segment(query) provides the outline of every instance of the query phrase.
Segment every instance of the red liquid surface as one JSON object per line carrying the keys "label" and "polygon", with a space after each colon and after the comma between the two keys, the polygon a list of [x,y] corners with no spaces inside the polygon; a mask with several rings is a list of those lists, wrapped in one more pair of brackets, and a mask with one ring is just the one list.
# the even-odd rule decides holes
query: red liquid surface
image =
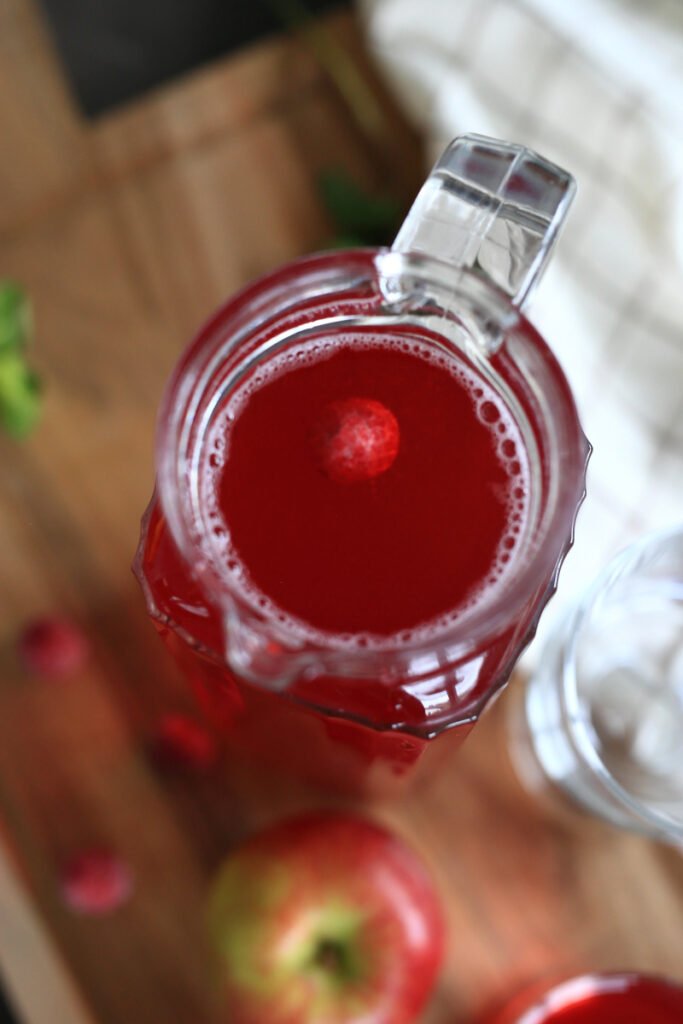
{"label": "red liquid surface", "polygon": [[[294,618],[327,633],[394,634],[456,612],[483,595],[509,560],[517,542],[526,491],[524,454],[516,427],[491,390],[472,373],[453,373],[435,360],[390,346],[337,347],[325,358],[276,374],[247,397],[231,430],[218,491],[218,509],[232,540],[232,552],[246,571],[252,587]],[[328,409],[353,399],[373,401],[391,412],[399,430],[398,450],[389,467],[368,478],[340,482],[320,465],[318,434]]]}
{"label": "red liquid surface", "polygon": [[544,1012],[534,1004],[534,1008],[521,1013],[516,1010],[496,1019],[497,1024],[681,1024],[683,1020],[683,989],[676,984],[652,977],[632,975],[612,975],[592,978],[588,981],[586,994],[582,997],[573,988],[576,982],[568,983],[566,987],[566,1003],[564,997],[565,986],[560,986],[550,997],[556,1005]]}

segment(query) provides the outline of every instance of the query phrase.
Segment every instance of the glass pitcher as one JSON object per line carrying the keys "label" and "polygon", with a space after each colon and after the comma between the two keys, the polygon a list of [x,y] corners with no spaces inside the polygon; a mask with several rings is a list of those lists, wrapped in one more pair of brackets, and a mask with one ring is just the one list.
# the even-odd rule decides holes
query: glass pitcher
{"label": "glass pitcher", "polygon": [[135,566],[150,615],[212,720],[223,731],[230,754],[264,770],[308,779],[328,790],[385,792],[398,780],[429,776],[443,752],[461,741],[506,681],[553,591],[583,495],[588,448],[566,380],[546,344],[521,312],[547,260],[575,190],[570,175],[523,147],[473,135],[454,140],[436,164],[389,250],[336,251],[300,259],[256,281],[227,302],[193,339],[168,383],[158,422],[156,491],[144,519]]}

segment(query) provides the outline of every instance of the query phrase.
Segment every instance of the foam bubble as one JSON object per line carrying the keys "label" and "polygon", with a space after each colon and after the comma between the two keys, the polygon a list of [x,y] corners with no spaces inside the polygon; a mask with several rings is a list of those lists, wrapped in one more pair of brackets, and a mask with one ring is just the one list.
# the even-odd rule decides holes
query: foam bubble
{"label": "foam bubble", "polygon": [[476,407],[478,415],[481,421],[488,425],[495,423],[499,420],[501,415],[499,406],[494,402],[487,398],[478,402]]}
{"label": "foam bubble", "polygon": [[510,481],[509,488],[504,488],[510,527],[500,542],[490,570],[485,579],[456,610],[389,637],[370,634],[333,634],[317,629],[287,613],[252,583],[233,546],[226,524],[209,532],[211,559],[226,568],[233,585],[266,618],[278,623],[297,639],[353,650],[377,649],[390,643],[405,646],[427,642],[452,627],[463,615],[472,611],[492,590],[505,585],[511,574],[522,521],[527,507],[530,473],[520,432],[510,412],[486,381],[472,370],[424,342],[383,336],[340,335],[297,345],[271,359],[238,388],[215,419],[207,445],[209,472],[200,473],[202,503],[210,520],[222,519],[218,499],[218,482],[229,452],[232,425],[254,392],[285,373],[331,357],[344,348],[385,349],[410,353],[447,371],[469,392],[478,418],[490,430],[501,465]]}

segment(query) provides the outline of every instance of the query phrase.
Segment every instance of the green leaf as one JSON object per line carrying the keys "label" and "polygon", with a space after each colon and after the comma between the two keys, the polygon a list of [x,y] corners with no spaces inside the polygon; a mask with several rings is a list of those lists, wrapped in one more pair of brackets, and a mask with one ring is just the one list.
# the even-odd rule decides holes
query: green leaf
{"label": "green leaf", "polygon": [[321,173],[319,180],[319,188],[323,203],[334,224],[338,235],[358,238],[364,245],[389,244],[399,224],[400,210],[398,203],[390,196],[369,194],[359,187],[344,171],[332,169]]}
{"label": "green leaf", "polygon": [[12,350],[17,350],[23,348],[29,340],[32,325],[30,305],[24,290],[17,284],[9,280],[0,281],[0,354]]}
{"label": "green leaf", "polygon": [[338,234],[326,240],[323,245],[323,249],[327,250],[357,248],[366,246],[369,242],[357,235],[342,235]]}
{"label": "green leaf", "polygon": [[41,409],[40,383],[38,377],[26,365],[20,353],[13,351],[6,351],[0,354],[0,424],[7,432],[16,437],[23,437],[34,427],[40,415]]}

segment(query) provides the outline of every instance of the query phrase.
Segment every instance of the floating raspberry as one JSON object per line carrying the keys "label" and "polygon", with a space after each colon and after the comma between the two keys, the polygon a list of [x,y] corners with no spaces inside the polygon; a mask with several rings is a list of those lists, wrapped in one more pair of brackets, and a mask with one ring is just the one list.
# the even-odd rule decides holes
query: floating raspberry
{"label": "floating raspberry", "polygon": [[88,849],[78,853],[64,866],[60,880],[61,893],[65,903],[71,910],[88,915],[103,915],[118,908],[126,902],[132,892],[133,880],[129,867],[116,854],[104,849]]}
{"label": "floating raspberry", "polygon": [[70,674],[78,670],[86,662],[89,647],[86,637],[78,626],[66,619],[55,617],[46,617],[31,622],[23,630],[19,638],[19,653],[28,670],[42,676],[56,678]]}
{"label": "floating raspberry", "polygon": [[321,468],[331,480],[340,483],[351,483],[371,479],[388,470],[395,460],[399,447],[399,428],[396,418],[388,408],[378,401],[365,398],[350,398],[333,402],[326,406],[312,431],[312,444]]}
{"label": "floating raspberry", "polygon": [[212,735],[194,720],[182,714],[170,712],[162,717],[151,745],[152,755],[157,764],[166,769],[187,769],[197,772],[207,771],[215,764],[218,753],[216,741]]}

